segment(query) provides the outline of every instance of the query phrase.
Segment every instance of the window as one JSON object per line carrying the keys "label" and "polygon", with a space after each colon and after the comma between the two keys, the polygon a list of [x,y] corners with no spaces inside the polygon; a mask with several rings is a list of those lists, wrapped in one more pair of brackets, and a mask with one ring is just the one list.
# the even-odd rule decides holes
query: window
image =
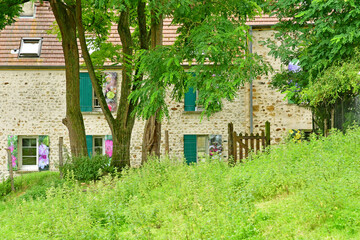
{"label": "window", "polygon": [[184,154],[187,163],[195,163],[204,160],[208,156],[212,157],[221,155],[222,150],[221,139],[222,141],[221,135],[184,135]]}
{"label": "window", "polygon": [[19,57],[40,57],[42,42],[42,38],[22,38],[19,52]]}
{"label": "window", "polygon": [[12,165],[14,170],[36,171],[49,170],[49,155],[50,151],[49,146],[49,136],[44,135],[38,136],[22,136],[12,135],[8,137],[8,148],[11,153],[11,157]]}
{"label": "window", "polygon": [[104,145],[105,141],[104,137],[94,137],[93,140],[93,145],[94,153],[98,155],[102,155],[105,154],[105,149]]}
{"label": "window", "polygon": [[184,111],[201,111],[203,110],[203,106],[197,106],[196,103],[198,100],[199,93],[198,90],[194,90],[194,88],[189,88],[189,90],[186,94],[185,92],[184,104]]}
{"label": "window", "polygon": [[[82,112],[87,112],[100,111],[101,107],[100,106],[100,102],[93,89],[90,78],[88,73],[84,72],[80,72],[80,107]],[[117,72],[111,72],[109,73],[105,73],[104,78],[103,88],[103,92],[108,108],[112,111],[116,111],[116,103],[117,81]]]}
{"label": "window", "polygon": [[112,137],[111,135],[101,136],[86,135],[87,147],[88,152],[89,156],[92,156],[93,154],[100,155],[108,155],[110,158],[112,155],[112,148],[113,146],[112,141]]}
{"label": "window", "polygon": [[20,18],[33,18],[35,14],[35,8],[34,3],[30,1],[31,2],[24,3],[22,7],[22,12],[20,14]]}
{"label": "window", "polygon": [[93,91],[93,110],[97,110],[100,111],[101,109],[100,103],[98,98],[95,93],[94,88]]}
{"label": "window", "polygon": [[95,39],[91,38],[86,38],[86,41],[89,54],[91,55],[93,52],[98,51],[100,50],[98,46],[96,46],[96,42]]}
{"label": "window", "polygon": [[38,149],[37,142],[37,138],[33,137],[25,137],[21,138],[21,155],[22,165],[22,169],[27,170],[37,170],[38,161],[37,152],[37,147]]}

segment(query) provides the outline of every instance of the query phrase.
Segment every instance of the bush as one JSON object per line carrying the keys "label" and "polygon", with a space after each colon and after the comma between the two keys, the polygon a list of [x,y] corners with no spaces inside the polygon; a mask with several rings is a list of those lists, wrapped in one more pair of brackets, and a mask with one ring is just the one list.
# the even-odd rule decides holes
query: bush
{"label": "bush", "polygon": [[82,181],[87,181],[98,180],[102,176],[106,174],[114,171],[112,167],[110,167],[110,162],[108,157],[104,155],[95,155],[90,158],[85,156],[68,158],[62,169],[65,175],[73,172],[75,179]]}

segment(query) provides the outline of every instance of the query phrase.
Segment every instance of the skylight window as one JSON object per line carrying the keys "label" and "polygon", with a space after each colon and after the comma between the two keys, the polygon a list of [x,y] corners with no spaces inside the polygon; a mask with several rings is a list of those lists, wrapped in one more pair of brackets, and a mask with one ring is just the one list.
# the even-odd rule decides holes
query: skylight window
{"label": "skylight window", "polygon": [[22,38],[21,40],[21,44],[19,53],[19,57],[40,57],[42,42],[42,38]]}
{"label": "skylight window", "polygon": [[30,1],[31,2],[24,3],[22,7],[22,12],[21,12],[19,17],[22,18],[33,18],[35,14],[35,8],[34,3]]}

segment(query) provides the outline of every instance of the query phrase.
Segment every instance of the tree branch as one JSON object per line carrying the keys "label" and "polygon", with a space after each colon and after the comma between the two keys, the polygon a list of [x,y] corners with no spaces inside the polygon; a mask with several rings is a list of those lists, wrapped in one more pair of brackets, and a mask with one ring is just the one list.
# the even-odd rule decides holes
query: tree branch
{"label": "tree branch", "polygon": [[82,51],[82,54],[84,58],[93,87],[95,91],[95,93],[99,100],[101,108],[107,121],[111,123],[110,126],[113,126],[114,118],[110,110],[107,105],[105,98],[103,94],[102,89],[96,76],[94,67],[87,47],[85,35],[85,30],[82,21],[82,13],[81,0],[76,0],[76,17],[77,21],[76,22],[78,30],[79,39]]}

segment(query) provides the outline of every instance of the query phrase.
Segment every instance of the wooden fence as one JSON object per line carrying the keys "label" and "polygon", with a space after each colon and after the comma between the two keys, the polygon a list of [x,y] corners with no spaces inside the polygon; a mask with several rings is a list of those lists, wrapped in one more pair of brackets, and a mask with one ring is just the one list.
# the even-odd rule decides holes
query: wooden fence
{"label": "wooden fence", "polygon": [[252,134],[254,133],[249,134],[245,133],[244,135],[240,133],[239,136],[233,129],[233,124],[231,123],[228,124],[228,145],[229,150],[228,155],[233,157],[235,164],[238,160],[242,163],[242,159],[247,158],[250,152],[264,151],[266,147],[270,145],[270,123],[267,121],[265,124],[265,133],[263,129],[260,134]]}

